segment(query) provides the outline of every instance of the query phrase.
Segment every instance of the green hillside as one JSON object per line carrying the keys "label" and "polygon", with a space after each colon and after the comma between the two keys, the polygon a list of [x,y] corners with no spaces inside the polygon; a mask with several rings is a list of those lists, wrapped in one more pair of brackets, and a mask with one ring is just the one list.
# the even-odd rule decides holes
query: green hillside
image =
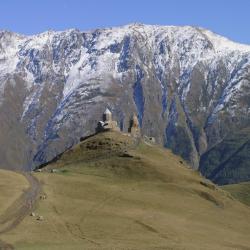
{"label": "green hillside", "polygon": [[244,182],[246,183],[241,183],[228,185],[222,186],[223,189],[231,193],[233,197],[234,197],[247,205],[250,206],[250,182]]}
{"label": "green hillside", "polygon": [[[28,216],[13,230],[0,235],[1,240],[12,245],[17,249],[53,249],[108,249],[126,249],[188,249],[193,250],[210,249],[249,249],[250,243],[250,208],[232,198],[230,194],[217,187],[209,181],[202,178],[198,172],[189,168],[182,159],[165,149],[141,140],[135,140],[127,135],[116,132],[106,132],[89,137],[71,149],[67,151],[34,175],[39,180],[43,187],[42,196],[34,210],[35,216]],[[42,216],[43,220],[37,220],[38,216]]]}

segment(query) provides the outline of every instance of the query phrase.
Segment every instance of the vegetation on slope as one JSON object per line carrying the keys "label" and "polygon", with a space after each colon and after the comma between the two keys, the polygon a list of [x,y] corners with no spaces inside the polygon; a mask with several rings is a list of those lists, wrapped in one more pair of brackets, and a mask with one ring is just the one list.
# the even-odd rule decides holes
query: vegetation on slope
{"label": "vegetation on slope", "polygon": [[222,186],[223,189],[231,193],[233,197],[234,197],[247,205],[250,206],[250,182],[246,182],[244,183],[234,184]]}
{"label": "vegetation on slope", "polygon": [[144,249],[200,249],[249,249],[250,211],[248,207],[235,200],[226,192],[201,177],[198,172],[188,168],[183,160],[169,151],[142,141],[134,140],[130,137],[119,133],[107,132],[90,137],[66,152],[52,162],[35,175],[43,185],[44,198],[39,203],[34,214],[43,216],[44,220],[40,221],[30,215],[14,230],[3,235],[2,240],[12,244],[18,249]]}
{"label": "vegetation on slope", "polygon": [[25,178],[20,174],[13,172],[12,172],[5,170],[0,169],[0,217],[2,216],[1,215],[22,193],[24,189],[28,188],[29,184]]}

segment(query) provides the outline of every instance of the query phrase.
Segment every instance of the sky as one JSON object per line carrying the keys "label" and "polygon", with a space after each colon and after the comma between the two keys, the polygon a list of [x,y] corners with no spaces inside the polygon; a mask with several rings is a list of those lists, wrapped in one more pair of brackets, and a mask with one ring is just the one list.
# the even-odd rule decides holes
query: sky
{"label": "sky", "polygon": [[243,43],[250,44],[250,0],[0,0],[0,30],[7,30],[28,35],[35,34],[49,30],[63,30],[71,28],[76,28],[83,31],[99,28],[118,26],[136,22],[147,24],[170,25],[188,25],[197,26],[209,29],[234,41]]}

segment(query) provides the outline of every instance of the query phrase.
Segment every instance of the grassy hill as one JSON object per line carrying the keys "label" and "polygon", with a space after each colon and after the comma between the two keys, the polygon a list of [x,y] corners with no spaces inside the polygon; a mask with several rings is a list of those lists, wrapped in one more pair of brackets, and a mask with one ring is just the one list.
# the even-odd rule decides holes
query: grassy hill
{"label": "grassy hill", "polygon": [[1,219],[1,214],[21,195],[24,189],[28,188],[29,184],[23,176],[17,173],[5,170],[0,169],[0,217]]}
{"label": "grassy hill", "polygon": [[244,182],[246,183],[241,183],[228,185],[222,186],[223,189],[231,193],[233,197],[234,197],[247,205],[250,206],[250,182]]}
{"label": "grassy hill", "polygon": [[2,233],[9,229],[13,227],[13,223],[15,223],[15,218],[13,218],[13,214],[15,214],[15,207],[21,204],[18,204],[23,194],[23,190],[25,190],[29,187],[29,183],[25,178],[23,175],[9,171],[0,169],[0,249],[3,250],[8,250],[13,249],[11,245],[3,241],[2,241],[1,237]]}
{"label": "grassy hill", "polygon": [[[144,141],[138,141],[120,133],[106,132],[87,138],[73,148],[67,151],[41,170],[42,172],[33,173],[43,185],[43,191],[45,199],[40,200],[35,211],[36,217],[28,216],[13,230],[0,236],[3,241],[11,244],[18,249],[144,249],[210,249],[240,249],[245,250],[250,248],[250,210],[247,206],[232,198],[230,194],[204,179],[195,171],[189,168],[181,158],[162,148]],[[43,216],[44,220],[37,220],[37,216]]]}

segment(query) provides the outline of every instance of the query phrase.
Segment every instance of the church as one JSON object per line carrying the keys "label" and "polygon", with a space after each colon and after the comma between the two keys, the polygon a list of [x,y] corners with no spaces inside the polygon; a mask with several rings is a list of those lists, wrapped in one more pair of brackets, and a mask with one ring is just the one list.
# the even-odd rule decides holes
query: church
{"label": "church", "polygon": [[[96,129],[96,133],[107,131],[120,131],[120,129],[118,126],[118,125],[117,121],[113,120],[111,111],[107,108],[103,114],[103,118],[102,120],[98,122]],[[133,114],[130,120],[129,127],[128,131],[132,136],[139,137],[141,136],[138,118],[137,117],[135,114]]]}

